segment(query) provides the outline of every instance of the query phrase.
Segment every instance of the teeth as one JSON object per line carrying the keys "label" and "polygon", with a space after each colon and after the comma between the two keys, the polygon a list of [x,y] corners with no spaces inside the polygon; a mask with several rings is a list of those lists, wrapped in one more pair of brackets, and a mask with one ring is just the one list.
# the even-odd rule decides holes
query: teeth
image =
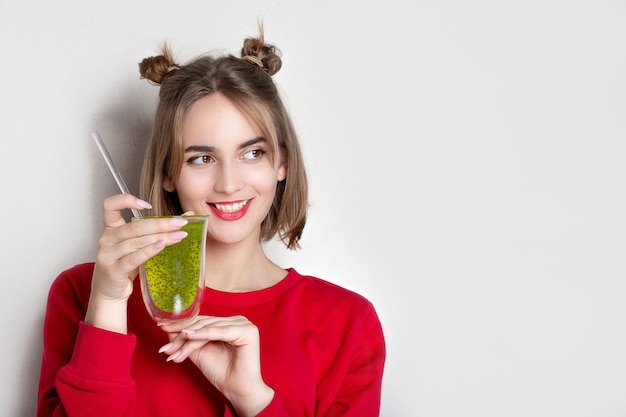
{"label": "teeth", "polygon": [[250,200],[246,200],[241,202],[230,204],[215,204],[215,207],[219,210],[224,212],[231,213],[241,210],[247,203]]}

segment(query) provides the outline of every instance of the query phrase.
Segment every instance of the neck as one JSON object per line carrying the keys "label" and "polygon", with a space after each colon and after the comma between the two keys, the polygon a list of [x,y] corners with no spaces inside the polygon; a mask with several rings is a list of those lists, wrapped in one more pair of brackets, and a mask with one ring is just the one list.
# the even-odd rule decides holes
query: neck
{"label": "neck", "polygon": [[216,290],[228,292],[245,292],[259,290],[272,286],[283,278],[288,273],[269,259],[264,252],[261,244],[257,242],[252,245],[239,244],[233,245],[212,245],[207,242],[207,248],[205,274],[205,286]]}

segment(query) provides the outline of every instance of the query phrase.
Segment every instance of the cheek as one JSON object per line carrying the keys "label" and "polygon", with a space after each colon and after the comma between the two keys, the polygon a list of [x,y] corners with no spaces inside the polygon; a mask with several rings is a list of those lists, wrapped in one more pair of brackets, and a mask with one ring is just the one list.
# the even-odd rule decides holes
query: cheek
{"label": "cheek", "polygon": [[265,201],[264,205],[267,206],[266,208],[268,211],[273,203],[276,194],[277,186],[276,178],[272,177],[269,181],[264,182],[263,184],[256,187],[258,193],[263,196],[263,200]]}
{"label": "cheek", "polygon": [[252,172],[252,170],[246,179],[246,182],[251,185],[259,192],[264,194],[271,193],[273,194],[275,191],[277,183],[280,179],[277,180],[277,172],[272,169],[259,169]]}
{"label": "cheek", "polygon": [[192,198],[197,195],[202,193],[206,186],[205,182],[201,181],[199,177],[192,176],[181,173],[177,181],[176,190],[181,201],[187,199]]}

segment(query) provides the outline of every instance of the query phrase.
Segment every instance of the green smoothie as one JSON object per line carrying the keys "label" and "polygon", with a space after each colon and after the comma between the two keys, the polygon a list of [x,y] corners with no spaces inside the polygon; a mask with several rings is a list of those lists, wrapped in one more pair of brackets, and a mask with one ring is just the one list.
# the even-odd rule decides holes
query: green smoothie
{"label": "green smoothie", "polygon": [[166,313],[180,313],[193,306],[200,287],[203,283],[201,276],[204,271],[200,268],[204,268],[203,261],[204,242],[206,230],[204,221],[200,221],[190,218],[189,223],[180,229],[189,235],[178,243],[166,247],[157,255],[145,262],[145,278],[149,297],[153,305],[159,310]]}

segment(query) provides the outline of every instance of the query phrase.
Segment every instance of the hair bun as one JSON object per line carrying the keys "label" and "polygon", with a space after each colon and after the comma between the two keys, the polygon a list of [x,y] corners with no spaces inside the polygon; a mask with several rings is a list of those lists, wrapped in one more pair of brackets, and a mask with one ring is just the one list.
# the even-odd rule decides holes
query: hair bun
{"label": "hair bun", "polygon": [[139,66],[141,78],[144,78],[155,84],[160,85],[164,83],[165,81],[172,73],[181,68],[174,62],[169,46],[165,45],[162,48],[162,55],[150,57],[143,59]]}
{"label": "hair bun", "polygon": [[259,66],[264,71],[271,76],[277,73],[280,69],[282,65],[282,61],[278,50],[274,45],[265,44],[262,30],[259,38],[248,38],[244,40],[244,44],[241,51],[241,56],[243,60]]}

